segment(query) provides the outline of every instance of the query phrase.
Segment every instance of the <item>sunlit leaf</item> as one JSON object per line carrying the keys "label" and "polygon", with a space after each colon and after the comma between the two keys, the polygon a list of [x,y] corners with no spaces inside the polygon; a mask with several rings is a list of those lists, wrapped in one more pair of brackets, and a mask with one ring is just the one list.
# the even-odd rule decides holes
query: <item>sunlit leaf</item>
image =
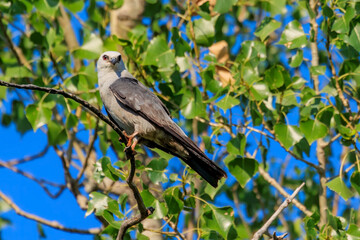
{"label": "sunlit leaf", "polygon": [[275,129],[276,138],[282,143],[287,150],[295,144],[299,142],[303,137],[303,136],[298,128],[299,127],[289,125],[281,124],[277,124],[274,129]]}
{"label": "sunlit leaf", "polygon": [[307,43],[307,39],[302,27],[300,23],[296,20],[294,20],[287,25],[281,36],[280,40],[277,44],[282,44],[286,46],[286,47],[290,49],[299,48],[304,48]]}
{"label": "sunlit leaf", "polygon": [[333,191],[337,193],[346,201],[354,195],[353,193],[346,185],[340,177],[337,177],[326,183],[327,187]]}
{"label": "sunlit leaf", "polygon": [[270,34],[281,26],[281,23],[271,18],[267,17],[261,22],[261,23],[259,27],[257,29],[254,34],[262,40],[260,41],[264,41]]}

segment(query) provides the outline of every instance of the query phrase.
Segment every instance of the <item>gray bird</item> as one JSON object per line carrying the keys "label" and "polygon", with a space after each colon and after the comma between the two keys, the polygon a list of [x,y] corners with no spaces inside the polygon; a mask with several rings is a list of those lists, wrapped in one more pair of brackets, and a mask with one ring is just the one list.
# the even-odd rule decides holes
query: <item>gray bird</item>
{"label": "gray bird", "polygon": [[222,177],[227,177],[226,173],[206,156],[197,146],[182,130],[171,118],[169,111],[159,98],[151,91],[129,73],[126,68],[119,52],[109,51],[102,54],[97,61],[98,81],[101,97],[109,117],[123,132],[128,139],[127,148],[134,150],[135,146],[139,142],[151,148],[155,147],[180,158],[215,188],[219,181]]}

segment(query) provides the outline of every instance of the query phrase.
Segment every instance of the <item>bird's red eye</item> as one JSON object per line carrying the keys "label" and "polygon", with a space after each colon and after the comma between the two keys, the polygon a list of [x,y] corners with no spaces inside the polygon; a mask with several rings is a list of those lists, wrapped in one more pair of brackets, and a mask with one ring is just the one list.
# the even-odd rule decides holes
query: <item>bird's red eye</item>
{"label": "bird's red eye", "polygon": [[103,60],[108,60],[110,58],[106,55],[103,55],[102,59],[103,57]]}

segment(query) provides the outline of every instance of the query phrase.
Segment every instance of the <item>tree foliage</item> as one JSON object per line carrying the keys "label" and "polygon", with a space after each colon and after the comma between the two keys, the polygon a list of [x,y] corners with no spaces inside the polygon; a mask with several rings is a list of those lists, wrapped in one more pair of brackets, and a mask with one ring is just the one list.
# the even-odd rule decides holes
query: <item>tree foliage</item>
{"label": "tree foliage", "polygon": [[[302,183],[307,183],[295,204],[288,207],[271,226],[269,232],[287,232],[292,240],[304,236],[309,239],[360,239],[359,195],[360,189],[359,131],[360,73],[359,63],[360,41],[360,3],[349,1],[287,1],[283,0],[253,1],[220,0],[176,1],[147,0],[141,20],[127,32],[127,38],[119,38],[108,28],[111,23],[110,13],[123,6],[123,1],[20,0],[0,2],[0,80],[18,84],[31,84],[62,90],[74,94],[101,110],[102,104],[97,88],[96,59],[104,51],[121,49],[130,72],[155,92],[168,108],[176,121],[212,159],[229,172],[229,176],[216,190],[200,179],[196,173],[167,154],[157,150],[151,150],[137,146],[135,182],[146,207],[153,207],[156,211],[148,218],[161,223],[158,229],[152,229],[140,223],[129,230],[126,236],[147,239],[150,231],[159,234],[164,238],[237,239],[250,238],[274,212],[284,198]],[[124,147],[115,131],[79,103],[57,94],[0,87],[1,124],[5,127],[14,125],[19,134],[30,134],[34,131],[41,131],[47,136],[49,148],[54,149],[63,164],[65,178],[64,187],[76,197],[80,208],[87,210],[86,215],[94,214],[100,219],[98,239],[115,238],[124,219],[136,213],[131,191],[105,187],[103,185],[124,183],[129,173],[130,163],[125,160]],[[1,165],[14,171],[18,163],[2,161]],[[86,187],[90,183],[97,187]]]}

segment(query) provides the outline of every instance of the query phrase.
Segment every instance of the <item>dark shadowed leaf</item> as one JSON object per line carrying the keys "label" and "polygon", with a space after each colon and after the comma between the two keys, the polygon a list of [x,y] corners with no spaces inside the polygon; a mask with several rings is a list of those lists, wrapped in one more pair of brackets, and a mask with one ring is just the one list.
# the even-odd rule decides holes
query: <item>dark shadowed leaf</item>
{"label": "dark shadowed leaf", "polygon": [[360,172],[358,171],[356,172],[354,172],[351,176],[350,181],[352,186],[358,193],[359,195],[360,193]]}
{"label": "dark shadowed leaf", "polygon": [[230,173],[236,178],[240,185],[244,188],[247,182],[257,173],[258,169],[258,163],[255,159],[229,156],[224,160],[229,169]]}
{"label": "dark shadowed leaf", "polygon": [[202,218],[206,221],[206,225],[209,229],[214,230],[221,234],[225,239],[227,235],[229,230],[233,223],[233,209],[229,207],[219,208],[216,207],[212,205],[208,204],[205,209]]}
{"label": "dark shadowed leaf", "polygon": [[181,194],[178,187],[171,187],[166,190],[164,194],[164,198],[168,209],[168,214],[179,214],[180,212],[183,208],[184,204],[182,200],[181,199]]}

